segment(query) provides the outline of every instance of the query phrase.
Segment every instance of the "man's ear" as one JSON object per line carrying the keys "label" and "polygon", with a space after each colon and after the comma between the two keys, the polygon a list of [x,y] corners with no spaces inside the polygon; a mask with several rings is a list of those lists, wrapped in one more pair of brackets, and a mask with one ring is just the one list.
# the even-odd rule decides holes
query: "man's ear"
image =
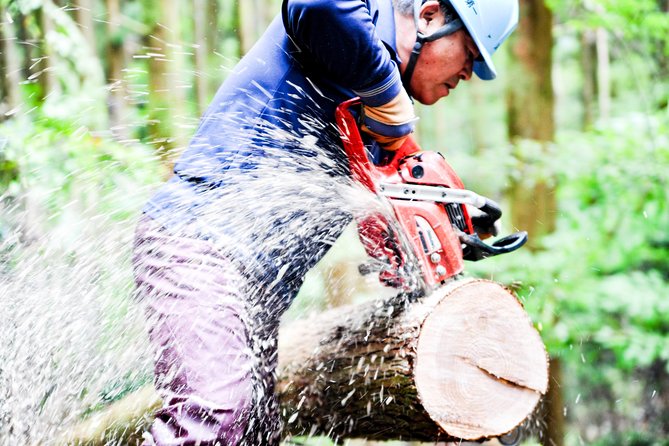
{"label": "man's ear", "polygon": [[420,20],[426,27],[431,21],[440,17],[440,11],[441,13],[440,5],[438,0],[429,0],[421,6],[420,13]]}

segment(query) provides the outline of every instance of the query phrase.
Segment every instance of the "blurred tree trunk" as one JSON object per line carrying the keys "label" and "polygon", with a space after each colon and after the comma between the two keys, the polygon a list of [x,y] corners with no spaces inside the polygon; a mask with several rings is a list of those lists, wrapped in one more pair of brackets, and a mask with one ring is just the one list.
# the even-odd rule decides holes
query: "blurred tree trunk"
{"label": "blurred tree trunk", "polygon": [[95,30],[95,24],[93,14],[95,0],[76,0],[76,22],[78,23],[82,33],[85,37],[86,41],[90,44],[94,52],[97,53],[97,48]]}
{"label": "blurred tree trunk", "polygon": [[[534,163],[550,164],[550,148],[555,134],[554,107],[554,94],[552,82],[552,13],[543,0],[520,0],[520,22],[510,43],[515,63],[511,64],[509,76],[512,80],[507,89],[508,130],[511,141],[518,147],[528,146],[520,142],[530,140],[529,146],[539,152],[533,154],[517,149],[519,161],[517,178],[510,187],[512,222],[515,227],[529,231],[529,249],[539,249],[541,236],[553,231],[555,227],[556,205],[553,177],[540,177],[532,172],[546,170],[530,165]],[[561,395],[560,361],[552,357],[551,363],[550,394],[547,398],[546,429],[541,436],[543,445],[558,446],[564,445],[564,418]]]}
{"label": "blurred tree trunk", "polygon": [[248,52],[253,40],[253,31],[255,27],[253,21],[249,19],[253,11],[253,0],[235,0],[235,22],[232,28],[237,31],[237,35],[239,43],[239,57],[241,57]]}
{"label": "blurred tree trunk", "polygon": [[238,31],[239,35],[241,55],[246,54],[264,32],[270,22],[275,12],[272,1],[262,0],[237,0],[239,23]]}
{"label": "blurred tree trunk", "polygon": [[594,124],[595,118],[597,87],[596,53],[595,38],[594,30],[586,29],[581,34],[581,66],[583,74],[583,81],[582,96],[584,112],[583,121],[583,129],[587,130]]}
{"label": "blurred tree trunk", "polygon": [[[531,140],[541,147],[543,152],[535,162],[548,157],[550,144],[554,138],[555,127],[554,118],[554,95],[551,75],[552,67],[552,14],[542,0],[521,0],[521,16],[519,25],[511,40],[514,62],[509,68],[511,81],[507,89],[508,132],[511,142],[516,144],[523,140]],[[518,153],[520,164],[520,179],[510,186],[510,195],[512,202],[512,218],[514,226],[528,231],[530,238],[530,246],[536,248],[540,236],[552,232],[555,224],[555,202],[554,189],[550,179],[529,177],[531,169],[526,169],[524,165],[534,162],[526,154]]]}
{"label": "blurred tree trunk", "polygon": [[110,86],[109,101],[110,126],[114,137],[121,140],[129,138],[129,130],[125,119],[127,113],[126,96],[126,92],[123,73],[125,66],[125,60],[124,39],[121,30],[121,22],[122,18],[120,0],[106,0],[107,14],[107,32],[108,36],[107,51],[107,81]]}
{"label": "blurred tree trunk", "polygon": [[149,105],[150,109],[149,124],[150,143],[155,146],[167,169],[166,176],[170,174],[174,158],[179,154],[175,153],[186,144],[184,126],[186,115],[186,101],[184,85],[179,82],[180,77],[184,77],[184,71],[182,59],[183,49],[179,43],[181,27],[180,22],[182,1],[176,1],[167,6],[156,0],[144,0],[144,7],[156,14],[155,20],[150,20],[151,28],[145,37],[145,43],[149,65]]}
{"label": "blurred tree trunk", "polygon": [[547,446],[562,446],[564,442],[565,428],[564,403],[561,386],[563,381],[562,374],[562,362],[560,358],[551,355],[549,367],[549,388],[545,400],[544,412],[545,430],[541,436],[542,443]]}
{"label": "blurred tree trunk", "polygon": [[646,394],[644,400],[644,421],[649,426],[649,430],[660,438],[669,438],[669,368],[667,362],[659,359],[648,367],[641,371],[642,377],[646,384]]}
{"label": "blurred tree trunk", "polygon": [[33,57],[33,61],[40,61],[33,65],[37,70],[36,78],[42,89],[42,99],[57,91],[58,87],[58,81],[54,71],[54,59],[52,50],[48,42],[49,36],[55,32],[53,22],[42,6],[34,11],[35,16],[41,30],[41,41],[38,49],[39,53],[38,57]]}
{"label": "blurred tree trunk", "polygon": [[599,117],[603,119],[608,119],[611,107],[611,93],[609,43],[608,34],[606,30],[602,28],[597,28],[596,33],[597,65],[597,87],[598,99]]}
{"label": "blurred tree trunk", "polygon": [[240,49],[242,55],[246,54],[250,49],[257,38],[258,34],[258,29],[260,25],[258,4],[258,0],[238,0],[239,28]]}
{"label": "blurred tree trunk", "polygon": [[[665,79],[669,78],[669,39],[666,35],[658,44],[657,52],[656,52],[658,61],[659,71],[659,79]],[[669,15],[669,0],[658,0],[659,4],[660,10]]]}
{"label": "blurred tree trunk", "polygon": [[[210,50],[213,46],[212,34],[211,29],[216,29],[215,16],[210,18],[211,4],[217,3],[212,0],[193,0],[193,7],[195,51],[195,85],[198,110],[199,114],[203,113],[208,105],[209,95],[208,81],[209,77],[209,71],[208,62]],[[214,23],[210,22],[214,19]]]}
{"label": "blurred tree trunk", "polygon": [[18,106],[21,102],[20,83],[22,81],[21,70],[21,56],[17,44],[17,38],[15,24],[12,17],[8,15],[4,8],[0,8],[0,15],[5,18],[2,23],[1,33],[0,38],[2,43],[0,51],[2,51],[2,88],[3,96],[2,100],[6,103],[7,109],[4,113],[9,112]]}

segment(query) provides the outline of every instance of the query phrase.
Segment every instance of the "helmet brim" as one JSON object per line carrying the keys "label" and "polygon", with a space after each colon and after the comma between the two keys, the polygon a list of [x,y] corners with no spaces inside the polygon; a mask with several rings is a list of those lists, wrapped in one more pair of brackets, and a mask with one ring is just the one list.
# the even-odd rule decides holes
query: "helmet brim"
{"label": "helmet brim", "polygon": [[[488,61],[483,57],[474,61],[473,66],[473,71],[480,79],[485,80],[494,80],[497,75],[494,65],[488,55]],[[481,52],[482,57],[484,52]]]}

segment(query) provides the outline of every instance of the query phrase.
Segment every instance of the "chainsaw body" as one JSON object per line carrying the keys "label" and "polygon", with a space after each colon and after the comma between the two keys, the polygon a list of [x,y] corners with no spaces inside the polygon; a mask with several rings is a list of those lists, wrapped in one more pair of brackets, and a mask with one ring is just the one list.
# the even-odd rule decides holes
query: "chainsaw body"
{"label": "chainsaw body", "polygon": [[[343,102],[336,110],[336,122],[348,157],[353,178],[377,195],[388,200],[406,243],[419,264],[424,285],[431,289],[463,271],[465,260],[477,260],[517,249],[525,243],[527,235],[524,231],[506,237],[491,245],[484,243],[478,236],[467,209],[467,204],[478,208],[493,221],[501,217],[501,210],[494,202],[465,189],[462,181],[440,153],[423,151],[410,136],[390,161],[384,166],[375,165],[370,160],[355,117],[352,111],[361,104],[358,98]],[[388,259],[391,265],[397,259]]]}

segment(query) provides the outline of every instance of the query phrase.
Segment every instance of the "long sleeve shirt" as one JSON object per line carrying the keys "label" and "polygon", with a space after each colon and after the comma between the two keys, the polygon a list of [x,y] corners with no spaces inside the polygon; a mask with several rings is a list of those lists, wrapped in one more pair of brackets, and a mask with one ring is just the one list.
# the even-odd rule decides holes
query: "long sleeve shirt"
{"label": "long sleeve shirt", "polygon": [[[315,166],[330,177],[346,176],[347,162],[334,122],[334,111],[342,101],[359,96],[366,105],[376,106],[384,104],[396,97],[402,87],[395,41],[395,24],[391,0],[288,0],[284,24],[281,15],[275,18],[265,33],[222,84],[205,114],[189,145],[175,165],[173,177],[150,200],[145,211],[166,226],[177,227],[193,220],[219,235],[212,236],[230,249],[234,256],[248,263],[250,259],[275,279],[288,264],[301,264],[292,280],[297,281],[324,253],[332,242],[331,238],[348,219],[335,217],[336,210],[327,208],[328,197],[317,198],[318,192],[308,193],[297,177],[316,183],[309,176]],[[295,194],[280,190],[271,181],[290,182],[292,177],[296,180]],[[291,224],[314,227],[297,232],[295,240],[286,240]],[[319,225],[310,211],[322,207]]]}

